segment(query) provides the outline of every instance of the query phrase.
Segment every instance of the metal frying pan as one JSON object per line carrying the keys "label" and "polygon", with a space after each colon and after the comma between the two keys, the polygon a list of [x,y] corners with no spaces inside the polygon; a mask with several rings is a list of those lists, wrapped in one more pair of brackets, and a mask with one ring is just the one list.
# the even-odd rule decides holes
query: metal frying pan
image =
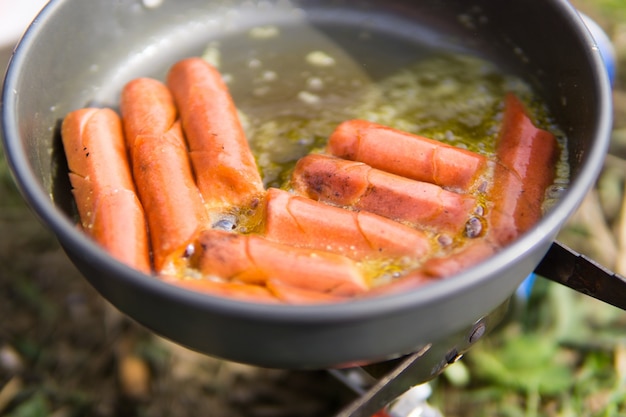
{"label": "metal frying pan", "polygon": [[[564,0],[426,0],[356,1],[334,0],[165,0],[161,1],[53,0],[40,14],[17,47],[6,76],[2,99],[2,118],[5,152],[22,193],[38,216],[55,233],[70,258],[96,289],[119,309],[157,333],[202,353],[259,366],[304,369],[336,367],[354,363],[372,363],[418,351],[423,347],[480,324],[479,320],[505,302],[527,275],[535,269],[550,248],[560,227],[578,206],[598,175],[608,146],[611,118],[610,86],[597,47],[575,10]],[[71,201],[59,151],[58,123],[68,111],[90,104],[115,104],[122,85],[135,76],[162,76],[171,64],[182,57],[201,54],[212,42],[220,45],[222,65],[236,76],[250,60],[279,63],[285,84],[301,75],[293,59],[305,49],[331,47],[356,77],[381,78],[436,50],[471,52],[498,64],[503,70],[520,76],[532,84],[568,137],[568,151],[573,180],[562,198],[534,229],[490,259],[458,275],[411,292],[334,305],[314,306],[272,306],[217,298],[173,287],[119,264],[76,229],[72,218]],[[253,45],[247,36],[253,28],[274,28],[287,35],[284,43],[267,50]],[[272,112],[281,107],[279,95],[270,104],[259,105],[258,112]],[[540,271],[548,275],[554,270],[549,266]],[[236,101],[242,92],[234,89]]]}

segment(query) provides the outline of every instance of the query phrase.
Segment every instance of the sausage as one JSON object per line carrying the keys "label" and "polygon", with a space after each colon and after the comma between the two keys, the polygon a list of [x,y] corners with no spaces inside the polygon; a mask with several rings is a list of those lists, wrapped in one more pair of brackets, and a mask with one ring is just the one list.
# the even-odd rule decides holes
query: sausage
{"label": "sausage", "polygon": [[531,201],[526,191],[527,187],[523,181],[517,174],[498,162],[494,167],[493,183],[488,195],[491,207],[486,217],[488,225],[487,238],[495,244],[502,246],[506,245],[514,240],[521,234],[527,231],[539,221],[542,216],[541,201]]}
{"label": "sausage", "polygon": [[154,264],[157,272],[162,272],[167,267],[175,267],[177,260],[185,257],[186,248],[192,244],[200,231],[208,227],[209,222],[202,198],[194,180],[180,123],[176,121],[170,130],[159,136],[151,135],[140,135],[135,139],[133,157],[133,171],[140,199],[146,211],[152,245]]}
{"label": "sausage", "polygon": [[546,130],[536,127],[528,115],[522,102],[514,94],[510,93],[505,96],[505,107],[502,125],[496,146],[497,159],[503,165],[516,173],[522,180],[525,186],[524,191],[529,201],[542,202],[547,187],[553,183],[556,171],[555,167],[559,157],[559,146],[554,134]]}
{"label": "sausage", "polygon": [[175,279],[165,280],[169,283],[189,290],[216,296],[231,298],[243,301],[260,303],[277,304],[283,302],[273,294],[267,287],[237,282],[227,282],[214,280],[205,278],[198,279],[188,278],[190,279],[174,280]]}
{"label": "sausage", "polygon": [[481,262],[494,255],[498,250],[498,246],[494,244],[487,238],[482,238],[473,240],[444,254],[427,259],[421,266],[413,270],[409,271],[403,276],[392,281],[391,283],[374,288],[368,292],[365,296],[370,297],[393,294],[403,293],[428,284],[440,279],[452,276],[461,272]]}
{"label": "sausage", "polygon": [[286,285],[303,289],[342,296],[352,296],[366,291],[368,287],[356,263],[346,257],[332,253],[294,247],[270,241],[258,235],[247,235],[217,230],[206,230],[201,233],[198,241],[202,252],[199,256],[198,266],[203,275],[221,278],[226,280],[243,282],[248,284],[263,285],[270,279],[281,281]]}
{"label": "sausage", "polygon": [[83,229],[106,249],[115,258],[128,265],[146,273],[151,272],[148,234],[142,206],[137,198],[126,151],[121,121],[117,113],[111,109],[83,108],[70,113],[63,119],[61,135],[70,173],[69,174],[72,190]]}
{"label": "sausage", "polygon": [[349,120],[339,125],[331,135],[326,150],[334,156],[355,161],[363,162],[377,169],[412,179],[431,183],[457,190],[467,191],[472,187],[486,166],[487,158],[479,154],[462,149],[434,140],[363,120]]}
{"label": "sausage", "polygon": [[119,117],[112,109],[84,108],[69,113],[64,119],[62,125],[62,139],[71,179],[77,182],[82,178],[80,188],[73,184],[75,194],[79,194],[80,198],[76,200],[77,208],[85,229],[90,227],[91,215],[93,208],[93,199],[102,188],[108,187],[135,190],[124,144],[124,138]]}
{"label": "sausage", "polygon": [[477,203],[475,197],[448,191],[434,184],[409,179],[372,168],[366,164],[318,154],[311,154],[298,161],[292,176],[292,186],[297,193],[316,200],[342,206],[348,206],[361,210],[365,210],[391,219],[434,230],[455,233],[462,231]]}
{"label": "sausage", "polygon": [[418,260],[430,252],[430,241],[425,233],[375,214],[363,211],[357,212],[335,207],[303,197],[294,195],[280,189],[270,188],[267,192],[265,210],[265,227],[264,234],[268,239],[294,246],[336,252],[357,260],[368,258],[389,257],[393,258],[409,256]]}
{"label": "sausage", "polygon": [[555,165],[559,157],[559,146],[555,136],[550,132],[536,127],[528,115],[522,102],[510,92],[505,98],[505,105],[502,125],[496,144],[497,163],[494,169],[493,182],[489,195],[493,208],[489,216],[491,240],[500,245],[505,245],[521,234],[527,231],[539,221],[543,214],[541,206],[548,186],[553,183],[556,173]]}
{"label": "sausage", "polygon": [[186,145],[174,100],[169,88],[163,82],[150,78],[138,78],[127,83],[122,90],[120,106],[127,144],[141,201],[146,209],[155,267],[158,272],[162,272],[168,260],[173,261],[183,255],[188,245],[192,244],[197,233],[208,224],[208,216],[204,207],[202,197],[198,190],[190,163]]}
{"label": "sausage", "polygon": [[127,83],[122,90],[120,102],[120,110],[128,149],[132,159],[133,144],[138,136],[145,135],[160,136],[172,128],[177,119],[177,110],[172,95],[165,84],[155,79],[142,77],[135,79]]}
{"label": "sausage", "polygon": [[145,214],[135,192],[127,189],[115,189],[109,188],[101,194],[95,202],[92,230],[93,234],[100,237],[100,242],[113,256],[119,259],[126,259],[127,264],[147,274],[151,274],[151,267],[148,234],[146,230],[146,223]]}
{"label": "sausage", "polygon": [[392,281],[383,285],[377,286],[373,288],[361,297],[367,297],[365,298],[404,293],[411,291],[435,281],[435,279],[420,269],[409,272],[405,275],[395,279]]}
{"label": "sausage", "polygon": [[281,301],[288,304],[310,304],[333,303],[346,301],[352,299],[351,297],[339,295],[333,293],[321,292],[290,285],[281,280],[274,278],[272,278],[267,281],[266,285],[269,291]]}
{"label": "sausage", "polygon": [[487,239],[477,239],[468,242],[458,250],[441,257],[434,257],[426,261],[420,270],[430,277],[443,278],[448,277],[461,272],[473,266],[495,254],[498,248]]}
{"label": "sausage", "polygon": [[179,110],[183,128],[189,144],[192,165],[195,171],[198,186],[209,210],[227,208],[233,206],[244,206],[262,194],[264,190],[261,177],[238,116],[236,107],[219,72],[207,62],[199,58],[189,58],[178,62],[170,70],[167,77],[167,83],[173,95]]}

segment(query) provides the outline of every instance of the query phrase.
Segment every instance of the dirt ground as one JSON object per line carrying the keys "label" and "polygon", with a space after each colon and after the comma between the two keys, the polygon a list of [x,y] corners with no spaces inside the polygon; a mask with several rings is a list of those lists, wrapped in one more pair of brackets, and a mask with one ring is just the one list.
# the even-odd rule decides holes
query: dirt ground
{"label": "dirt ground", "polygon": [[[353,394],[325,371],[301,372],[262,369],[219,360],[197,354],[157,337],[121,314],[100,297],[68,260],[56,240],[31,213],[15,189],[4,160],[0,158],[0,415],[14,416],[93,417],[154,417],[177,416],[246,417],[323,417],[332,415],[353,398]],[[620,120],[626,120],[626,94],[620,90],[616,92],[617,113]],[[3,68],[9,53],[4,50],[0,55]],[[603,15],[602,23],[612,28],[610,18]],[[593,12],[593,7],[586,5],[588,11]]]}

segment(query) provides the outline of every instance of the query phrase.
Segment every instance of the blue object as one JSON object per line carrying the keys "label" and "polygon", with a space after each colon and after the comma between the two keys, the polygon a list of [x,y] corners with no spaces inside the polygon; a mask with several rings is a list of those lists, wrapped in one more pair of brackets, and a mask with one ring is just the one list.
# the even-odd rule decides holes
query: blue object
{"label": "blue object", "polygon": [[614,83],[616,75],[616,54],[612,43],[609,37],[606,33],[595,21],[584,14],[579,12],[579,14],[593,37],[603,59],[611,85]]}
{"label": "blue object", "polygon": [[529,298],[534,284],[536,279],[536,274],[531,273],[520,285],[517,289],[515,295],[520,299],[525,301]]}

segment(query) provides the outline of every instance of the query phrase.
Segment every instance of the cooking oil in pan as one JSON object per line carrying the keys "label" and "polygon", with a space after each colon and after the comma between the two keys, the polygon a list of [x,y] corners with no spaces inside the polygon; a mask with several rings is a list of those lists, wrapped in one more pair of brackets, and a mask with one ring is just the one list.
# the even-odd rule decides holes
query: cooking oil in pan
{"label": "cooking oil in pan", "polygon": [[[183,57],[201,55],[216,66],[223,75],[234,98],[262,173],[266,186],[284,186],[294,162],[304,155],[322,148],[333,129],[347,119],[362,118],[414,133],[423,135],[488,155],[492,154],[505,91],[512,91],[525,101],[539,125],[554,132],[563,145],[565,138],[551,122],[548,113],[529,86],[520,79],[506,74],[495,65],[478,57],[450,34],[443,34],[425,24],[386,10],[308,5],[309,9],[299,7],[298,2],[284,1],[271,2],[243,2],[225,1],[211,2],[202,8],[172,15],[169,24],[159,28],[132,52],[110,74],[109,82],[99,92],[94,101],[114,104],[124,83],[137,76],[152,76],[163,79],[170,66]],[[563,188],[569,174],[564,150],[555,189]],[[163,2],[154,8],[170,7],[170,2]]]}
{"label": "cooking oil in pan", "polygon": [[[177,60],[190,56],[201,56],[218,68],[227,84],[238,108],[266,187],[287,188],[292,167],[304,155],[322,150],[333,130],[343,121],[356,118],[365,119],[412,133],[416,133],[493,157],[505,92],[513,92],[527,104],[537,124],[556,133],[564,151],[565,138],[551,122],[548,112],[534,94],[529,85],[469,51],[448,43],[429,29],[395,16],[371,13],[328,10],[309,12],[293,7],[286,1],[276,8],[247,7],[226,10],[220,15],[208,14],[188,20],[179,16],[183,24],[160,29],[113,71],[107,88],[102,89],[95,101],[115,103],[123,85],[132,78],[148,76],[164,79],[168,70]],[[412,265],[384,261],[366,267],[380,283],[396,276]],[[554,191],[566,186],[569,173],[566,164],[567,155],[563,152]],[[548,201],[559,198],[555,192]]]}
{"label": "cooking oil in pan", "polygon": [[[244,38],[237,49],[248,51],[237,59],[230,56],[231,45],[225,46],[217,41],[209,42],[202,55],[220,69],[234,97],[266,185],[285,188],[292,167],[299,158],[311,152],[321,151],[332,131],[343,121],[356,118],[365,119],[413,133],[419,134],[493,157],[505,92],[513,92],[527,103],[539,125],[554,132],[564,146],[565,138],[551,122],[548,111],[535,96],[530,86],[517,77],[506,74],[492,63],[467,53],[455,51],[445,51],[380,32],[365,31],[361,28],[341,29],[343,35],[337,36],[336,29],[308,27],[304,32],[301,27],[268,25],[251,28],[246,35],[248,44],[256,46],[243,49]],[[401,59],[389,57],[377,58],[364,51],[379,51],[389,44],[404,51]],[[567,165],[563,162],[558,178],[559,183],[567,180]]]}

